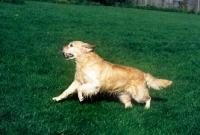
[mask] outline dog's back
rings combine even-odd
[[[122,90],[126,90],[128,88],[133,85],[137,85],[139,83],[143,83],[144,81],[144,73],[137,69],[129,67],[113,64],[108,62],[104,62],[102,69],[101,78],[102,85],[102,89],[111,92],[117,92]],[[107,68],[104,68],[105,67]]]

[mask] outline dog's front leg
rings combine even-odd
[[[76,92],[77,88],[81,85],[81,83],[75,80],[74,81],[68,88],[68,89],[65,90],[62,94],[57,97],[51,98],[55,101],[61,101],[63,99],[67,98],[68,96],[69,95],[75,92]]]
[[[83,95],[84,96],[89,97],[87,96],[95,95],[99,92],[100,88],[100,83],[87,83],[85,84],[84,84],[78,87],[78,89],[77,89],[79,101],[82,102],[84,99]]]

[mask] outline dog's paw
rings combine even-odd
[[[82,102],[84,100],[83,96],[78,96],[80,102]]]
[[[79,92],[78,95],[79,100],[81,103],[84,99],[84,97],[83,97],[81,92]]]
[[[85,99],[83,97],[78,99],[80,100],[79,101],[81,102]]]
[[[63,99],[59,97],[53,97],[52,100],[56,102],[61,101]]]
[[[127,104],[126,103],[125,108],[132,108],[132,104]]]

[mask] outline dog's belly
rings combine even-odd
[[[102,83],[101,90],[101,91],[108,92],[116,92],[120,91],[125,90],[127,89],[125,85],[120,85],[116,83],[113,84],[109,83]]]

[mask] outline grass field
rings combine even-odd
[[[199,102],[200,88],[200,81],[199,77],[200,71],[200,16],[184,14],[111,7],[97,6],[66,5],[47,3],[29,2],[24,5],[15,5],[0,3],[0,94],[0,134],[5,135],[29,134],[48,135],[60,134],[65,135],[154,135],[158,134],[163,135],[180,135],[200,134],[200,118],[199,114],[200,108]],[[75,67],[74,61],[65,61],[59,49],[72,40],[81,40],[97,46],[95,51],[103,58],[114,63],[135,67],[145,72],[148,72],[158,78],[163,78],[173,80],[172,86],[160,91],[149,90],[152,97],[151,108],[148,110],[144,110],[144,105],[135,103],[133,108],[125,109],[115,96],[111,96],[101,95],[92,99],[88,99],[84,104],[80,104],[76,95],[72,96],[68,99],[62,102],[56,103],[51,100],[52,97],[57,96],[73,82]]]

